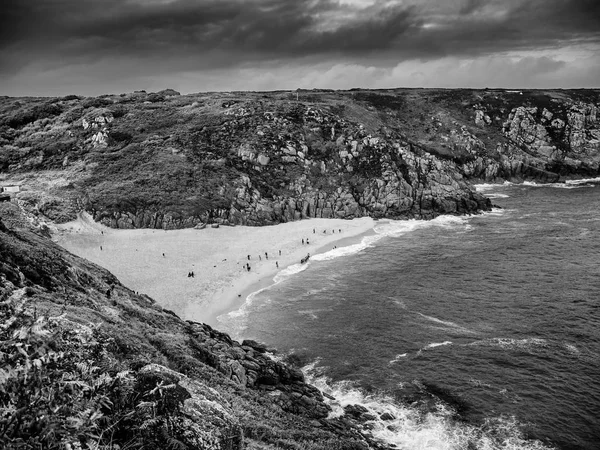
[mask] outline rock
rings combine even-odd
[[[181,391],[179,395],[183,400],[182,412],[170,420],[170,434],[190,448],[210,448],[226,450],[241,450],[243,446],[243,435],[241,426],[232,411],[228,402],[213,389],[196,380],[157,364],[150,364],[141,368],[137,373],[147,380],[151,377],[155,379],[157,385],[161,383],[168,385],[175,383]]]
[[[242,342],[242,346],[246,346],[251,348],[259,352],[260,353],[264,353],[267,351],[267,347],[264,343],[259,343],[253,340],[245,340]]]
[[[158,94],[165,97],[178,96],[182,95],[178,91],[168,88],[157,92],[157,94]]]
[[[270,161],[270,158],[267,156],[261,153],[258,157],[257,159],[258,163],[264,166],[268,165]]]
[[[217,223],[213,223],[212,225],[211,223],[211,228],[215,228],[216,229],[220,227],[221,226]]]
[[[388,412],[386,412],[380,415],[380,419],[384,421],[388,421],[395,420],[396,418],[395,416]]]

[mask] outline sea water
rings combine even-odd
[[[443,216],[431,221],[382,221],[359,243],[313,256],[308,264],[290,266],[279,273],[272,286],[251,295],[241,309],[220,318],[221,326],[235,337],[260,340],[303,363],[308,380],[337,399],[331,402],[332,415],[340,415],[347,404],[361,404],[377,417],[388,411],[395,419],[376,419],[369,424],[373,436],[404,449],[600,449],[600,187],[594,179],[555,185],[524,184],[482,185],[476,187],[498,206],[490,213],[467,217]]]

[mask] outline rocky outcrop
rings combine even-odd
[[[229,159],[232,164],[252,169],[232,182],[232,189],[221,189],[224,204],[221,208],[209,209],[196,216],[170,215],[158,210],[114,211],[108,214],[92,202],[89,207],[98,221],[115,228],[175,228],[192,227],[199,223],[216,223],[254,225],[271,224],[309,218],[341,218],[348,219],[364,216],[398,218],[432,218],[440,214],[463,214],[489,209],[489,202],[470,188],[468,184],[459,174],[455,163],[442,160],[403,141],[400,135],[367,133],[361,125],[352,124],[320,109],[300,105],[282,113],[266,112],[253,106],[235,107],[227,104],[227,115],[243,121],[243,125],[236,121],[228,122],[210,137],[211,141],[227,142],[235,141],[239,128],[256,127],[255,136],[247,135]],[[268,174],[274,174],[284,184],[278,193],[260,188]]]
[[[321,392],[313,386],[306,384],[304,376],[300,370],[273,360],[265,353],[266,347],[253,341],[245,341],[241,344],[230,339],[228,335],[219,332],[204,324],[189,322],[188,332],[191,337],[190,343],[198,353],[197,357],[220,372],[228,379],[243,387],[258,389],[268,392],[271,400],[283,410],[315,419],[325,418],[331,409],[325,404]]]
[[[513,107],[501,127],[502,135],[508,139],[496,147],[495,156],[486,158],[481,150],[475,152],[475,160],[463,165],[463,171],[467,176],[481,178],[487,180],[519,178],[523,179],[532,178],[547,182],[556,182],[562,175],[579,174],[585,176],[596,176],[600,171],[600,125],[597,119],[597,104],[580,102],[566,103],[555,101],[545,107],[534,105]],[[482,111],[477,111],[476,122],[482,126]]]
[[[592,177],[600,174],[600,135],[597,110],[600,103],[599,91],[400,90],[313,92],[301,103],[276,93],[238,93],[178,95],[168,90],[150,94],[142,92],[86,99],[72,97],[50,100],[1,99],[0,106],[0,165],[8,176],[18,180],[39,170],[55,170],[52,176],[27,186],[29,198],[61,198],[73,208],[88,210],[96,220],[114,228],[189,228],[201,223],[263,225],[315,217],[350,218],[364,216],[399,218],[431,218],[441,214],[464,214],[488,209],[491,204],[473,190],[472,182],[528,179],[554,183],[565,176]],[[52,202],[55,207],[45,209],[58,218],[73,215],[60,213],[61,202]]]
[[[240,450],[246,448],[278,448],[290,442],[313,448],[386,448],[361,432],[358,421],[327,418],[330,409],[319,390],[307,383],[301,370],[272,359],[265,345],[249,340],[238,343],[225,334],[203,324],[183,321],[173,313],[159,307],[149,297],[131,292],[106,270],[70,254],[39,234],[13,205],[0,204],[0,360],[4,369],[4,405],[19,404],[19,408],[4,409],[9,431],[1,436],[8,448],[30,444],[46,448],[71,447],[199,448],[221,450]],[[39,398],[40,389],[58,393]],[[42,433],[49,423],[56,433]]]
[[[216,390],[197,380],[192,379],[180,373],[158,364],[150,364],[143,367],[137,372],[137,376],[153,386],[165,386],[165,390],[173,392],[172,396],[181,398],[180,413],[169,421],[170,433],[175,436],[188,448],[209,448],[217,450],[242,450],[243,446],[243,434],[241,426],[229,404]]]

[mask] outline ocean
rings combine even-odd
[[[441,216],[431,221],[379,221],[360,243],[315,254],[307,264],[290,266],[277,274],[272,286],[250,295],[241,309],[220,317],[220,328],[238,339],[255,339],[276,348],[278,356],[302,364],[309,380],[336,399],[330,401],[335,416],[348,404],[361,404],[376,418],[366,424],[373,436],[403,449],[600,449],[600,180],[582,180],[559,185],[529,183],[476,186],[497,205],[492,212],[468,217]]]

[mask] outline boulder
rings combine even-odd
[[[176,385],[176,389],[169,389],[168,393],[180,391],[177,395],[182,401],[181,413],[169,418],[170,434],[176,439],[184,443],[189,448],[211,448],[217,450],[241,450],[243,446],[243,433],[239,422],[233,413],[229,404],[224,398],[213,389],[201,382],[157,364],[150,364],[141,368],[138,372],[138,376],[143,376],[145,380],[154,379],[157,385]]]

